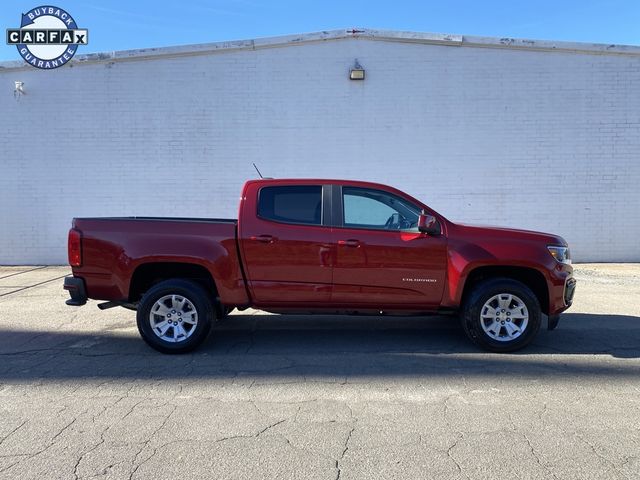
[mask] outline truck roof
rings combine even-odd
[[[374,182],[356,180],[342,179],[312,178],[264,178],[262,179],[254,179],[246,181],[246,185],[254,183],[271,184],[276,185],[305,184],[330,184],[356,186],[362,187],[381,188],[397,191],[397,189],[388,185]]]

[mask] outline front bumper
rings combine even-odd
[[[575,292],[576,282],[575,278],[571,277],[568,277],[565,282],[563,298],[565,306],[567,307],[571,306]]]
[[[560,317],[560,313],[564,311],[570,307],[572,303],[575,291],[576,281],[571,272],[569,272],[562,285],[562,296],[554,297],[558,299],[550,306],[550,311],[548,314],[548,330],[554,330],[558,325]],[[559,290],[559,285],[555,290]]]
[[[85,285],[83,278],[69,277],[65,277],[64,282],[64,286],[63,288],[69,292],[71,298],[65,302],[66,304],[72,306],[81,306],[87,303],[87,297]]]
[[[568,309],[572,303],[575,291],[576,281],[573,275],[573,269],[571,265],[557,264],[548,277],[549,297],[549,307],[546,313],[550,316],[557,315]]]

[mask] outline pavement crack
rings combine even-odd
[[[101,432],[100,437],[100,441],[92,447],[81,454],[75,464],[74,469],[74,479],[76,480],[79,478],[78,473],[78,469],[83,459],[89,454],[94,451],[98,448],[105,443],[105,435],[112,425],[109,425]],[[95,422],[95,415],[93,419]]]
[[[345,455],[349,448],[349,443],[351,439],[352,435],[355,430],[355,427],[352,427],[348,434],[347,438],[344,445],[344,449],[343,450],[340,459],[344,458]]]
[[[46,448],[49,448],[55,443],[57,438],[61,435],[77,421],[77,417],[74,417],[73,420],[66,425],[55,434],[50,441],[50,445]],[[86,413],[86,412],[87,411],[83,412]]]
[[[463,471],[462,467],[453,455],[452,453],[453,449],[457,447],[458,443],[465,437],[461,432],[459,435],[453,443],[454,444],[450,445],[446,451],[447,456],[455,465],[459,473],[469,479],[470,477]]]
[[[26,424],[28,421],[29,420],[24,420],[23,422],[8,433],[1,439],[0,440],[0,445],[2,445],[4,441]]]
[[[149,444],[155,435],[165,426],[169,419],[174,413],[177,409],[177,406],[173,405],[173,408],[165,418],[159,427],[155,429],[143,443],[141,447],[136,454],[134,458],[133,464],[135,465],[129,475],[129,480],[131,480],[140,467],[146,463],[155,456],[158,450],[158,447],[154,448],[152,454],[136,466],[135,464],[137,461],[139,456],[145,449]]]
[[[45,452],[55,444],[57,438],[61,435],[76,422],[77,418],[78,417],[74,417],[73,420],[60,429],[51,439],[48,445],[36,452],[27,454],[27,455],[16,462],[4,468],[0,469],[0,473],[1,473],[24,461],[28,461],[32,459]]]
[[[299,405],[293,419],[294,424],[295,423],[297,423],[297,420],[302,407],[303,406]]]
[[[278,421],[267,426],[255,434],[251,435],[237,435],[226,437],[221,438],[216,440],[215,442],[218,443],[226,441],[231,440],[242,438],[257,438],[264,433],[270,429],[280,424],[284,423],[287,419],[283,419]]]
[[[285,422],[286,420],[287,419],[283,419],[270,425],[266,427],[255,435],[256,439],[258,437],[270,429],[276,426]]]
[[[254,400],[250,400],[249,402],[257,411],[260,415],[265,416],[264,412],[262,412],[255,402]],[[254,381],[255,383],[255,380]],[[253,382],[252,383],[253,385]]]
[[[344,443],[344,447],[339,459],[338,458],[335,462],[336,476],[336,480],[340,479],[342,471],[341,470],[340,463],[344,458],[349,448],[349,443],[352,437],[353,432],[354,432],[356,427],[352,427],[350,430]]]
[[[84,452],[83,454],[79,456],[74,466],[73,472],[74,478],[76,480],[78,480],[78,469],[81,462],[84,456]]]
[[[589,447],[593,453],[607,464],[618,474],[622,476],[627,479],[631,478],[619,470],[618,466],[612,461],[608,458],[597,451],[596,446],[591,443],[577,433],[574,433],[575,436],[584,443],[589,446]]]
[[[135,403],[124,416],[121,417],[121,420],[123,420],[129,416],[135,409],[138,405],[142,404],[145,400],[144,399]]]
[[[523,432],[519,432],[524,438],[529,448],[532,455],[536,461],[539,466],[540,466],[547,472],[555,479],[557,480],[557,476],[544,464],[536,452],[527,434]],[[546,403],[545,405],[545,411],[546,409]]]
[[[7,352],[0,353],[0,356],[10,356],[26,354],[34,353],[49,352],[53,352],[60,351],[63,349],[53,348],[44,348],[40,349],[32,349],[19,351]]]
[[[540,421],[544,424],[544,420],[543,418],[548,412],[548,407],[547,402],[544,402],[542,411],[539,413],[538,417]]]

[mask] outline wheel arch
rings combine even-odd
[[[503,265],[505,266],[480,266],[475,268],[469,272],[466,278],[461,298],[461,305],[463,305],[470,293],[476,285],[485,280],[493,278],[506,278],[518,281],[530,288],[538,300],[543,313],[548,313],[549,309],[549,292],[546,279],[542,273],[534,268],[526,267]]]
[[[194,281],[203,287],[206,292],[210,294],[213,302],[217,304],[218,291],[214,278],[208,269],[203,266],[196,263],[163,261],[164,262],[149,262],[138,265],[134,271],[129,286],[128,299],[131,303],[139,301],[143,294],[153,286],[165,280],[174,279],[188,279]]]

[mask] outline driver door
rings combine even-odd
[[[333,231],[337,251],[333,274],[332,302],[344,306],[382,309],[389,308],[421,308],[440,305],[446,276],[446,240],[444,236],[432,236],[418,232],[417,221],[421,208],[389,192],[376,189],[343,186],[336,207],[342,210],[338,216],[338,226]]]

